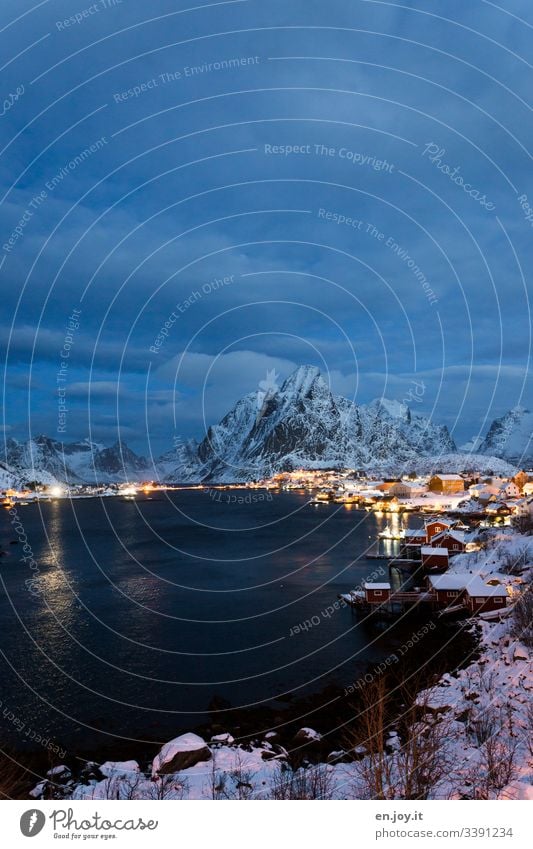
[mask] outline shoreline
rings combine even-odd
[[[417,650],[412,649],[396,664],[387,666],[381,671],[382,662],[365,664],[355,679],[364,685],[347,694],[347,687],[329,682],[317,692],[305,696],[293,697],[290,692],[277,696],[272,703],[266,702],[253,708],[239,708],[220,702],[212,709],[209,721],[176,729],[173,737],[192,732],[209,742],[214,736],[229,734],[233,741],[232,746],[247,752],[263,743],[267,734],[281,751],[286,751],[290,763],[297,764],[304,758],[315,764],[327,764],[330,753],[342,751],[348,734],[355,733],[354,724],[364,699],[363,693],[370,675],[373,681],[382,677],[388,690],[394,693],[389,721],[393,724],[402,712],[401,703],[408,686],[413,703],[419,692],[433,684],[446,673],[451,673],[472,663],[479,650],[479,642],[471,619],[462,622],[440,623],[430,635],[423,649],[428,661],[421,665]],[[106,745],[71,750],[61,759],[53,758],[45,751],[11,750],[11,754],[21,760],[31,772],[31,777],[25,784],[26,794],[40,781],[45,780],[47,771],[64,763],[78,780],[89,765],[136,760],[144,770],[168,739],[136,744],[130,740],[112,742]],[[316,729],[321,741],[294,746],[295,736],[302,727]],[[406,629],[411,632],[416,626],[415,621]],[[396,643],[405,634],[397,633]],[[441,662],[435,665],[435,655]]]

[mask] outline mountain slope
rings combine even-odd
[[[60,482],[75,484],[80,483],[106,483],[143,477],[149,477],[147,460],[137,455],[124,443],[116,442],[110,449],[89,440],[66,444],[42,435],[22,442],[12,439],[6,441],[2,461],[9,472],[20,482],[36,481],[48,485]]]
[[[265,477],[279,471],[302,467],[313,468],[342,467],[373,467],[385,469],[426,455],[455,451],[455,446],[445,426],[434,426],[427,418],[411,412],[405,405],[383,400],[375,401],[366,406],[359,406],[341,396],[334,396],[317,368],[303,365],[287,378],[280,389],[250,393],[239,401],[218,425],[211,426],[195,452],[189,443],[186,469],[181,459],[176,457],[175,469],[169,469],[169,459],[166,455],[165,474],[168,481],[203,480],[234,481]]]
[[[490,454],[506,459],[518,461],[532,458],[533,454],[532,436],[533,432],[533,413],[522,407],[515,407],[503,416],[494,420],[491,425],[484,440],[479,447],[479,453]]]

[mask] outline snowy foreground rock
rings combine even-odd
[[[159,753],[154,759],[152,765],[152,777],[155,778],[160,775],[176,773],[189,768],[200,762],[210,760],[211,756],[210,750],[203,739],[194,733],[187,733],[176,738],[164,745]]]
[[[375,798],[373,771],[377,763],[385,765],[384,798],[402,798],[402,772],[405,780],[405,759],[409,744],[406,733],[418,743],[432,735],[440,749],[431,756],[441,769],[424,778],[424,793],[410,798],[503,799],[533,799],[533,690],[532,627],[529,613],[520,621],[517,605],[529,596],[533,575],[533,538],[512,534],[496,535],[484,551],[456,556],[451,570],[475,572],[485,580],[506,581],[512,602],[496,619],[478,619],[469,623],[479,631],[479,649],[473,661],[460,670],[443,675],[433,688],[419,693],[414,706],[418,714],[408,733],[398,724],[383,731],[384,754],[373,762],[368,739],[353,740],[353,747],[345,752],[328,745],[327,729],[300,728],[292,737],[290,754],[279,743],[279,733],[269,729],[261,738],[245,745],[236,743],[229,732],[216,734],[209,743],[195,733],[186,733],[164,744],[152,762],[143,765],[134,760],[88,764],[73,777],[73,767],[61,764],[51,769],[30,793],[31,798],[92,799],[206,799]]]

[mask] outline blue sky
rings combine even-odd
[[[362,403],[381,396],[403,401],[422,385],[412,406],[449,426],[459,443],[485,429],[490,420],[516,404],[529,405],[530,287],[533,191],[530,151],[533,16],[528,2],[420,2],[278,0],[208,3],[126,0],[114,2],[3,1],[0,16],[4,63],[0,172],[2,245],[0,335],[4,366],[4,433],[20,438],[43,432],[68,442],[88,436],[109,443],[120,437],[140,451],[163,451],[176,435],[198,436],[274,368],[279,382],[300,363],[318,364],[335,390]],[[58,432],[58,385],[65,391],[64,431]],[[69,357],[61,359],[67,337]]]

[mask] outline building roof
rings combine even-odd
[[[463,481],[463,479],[461,475],[457,474],[436,474],[432,477],[442,480],[455,481]]]
[[[383,583],[373,583],[365,582],[364,588],[370,590],[390,590],[391,586],[389,582]]]
[[[444,556],[444,554],[447,558],[449,553],[447,548],[436,547],[428,546],[422,546],[421,551],[422,555],[435,555]]]
[[[465,541],[465,532],[456,530],[449,528],[444,531],[437,534],[432,537],[433,540],[443,539],[449,537],[459,542],[464,543]]]
[[[491,597],[496,596],[498,597],[507,596],[506,588],[502,585],[488,586],[482,578],[478,576],[472,576],[466,587],[466,591],[469,596],[482,596]]]
[[[417,529],[413,529],[407,528],[405,531],[405,536],[425,538],[426,537],[426,533],[425,529],[421,528]]]
[[[441,590],[459,590],[464,589],[468,582],[472,580],[472,575],[469,573],[458,573],[454,574],[447,573],[443,575],[432,575],[428,576],[429,583],[434,589]]]

